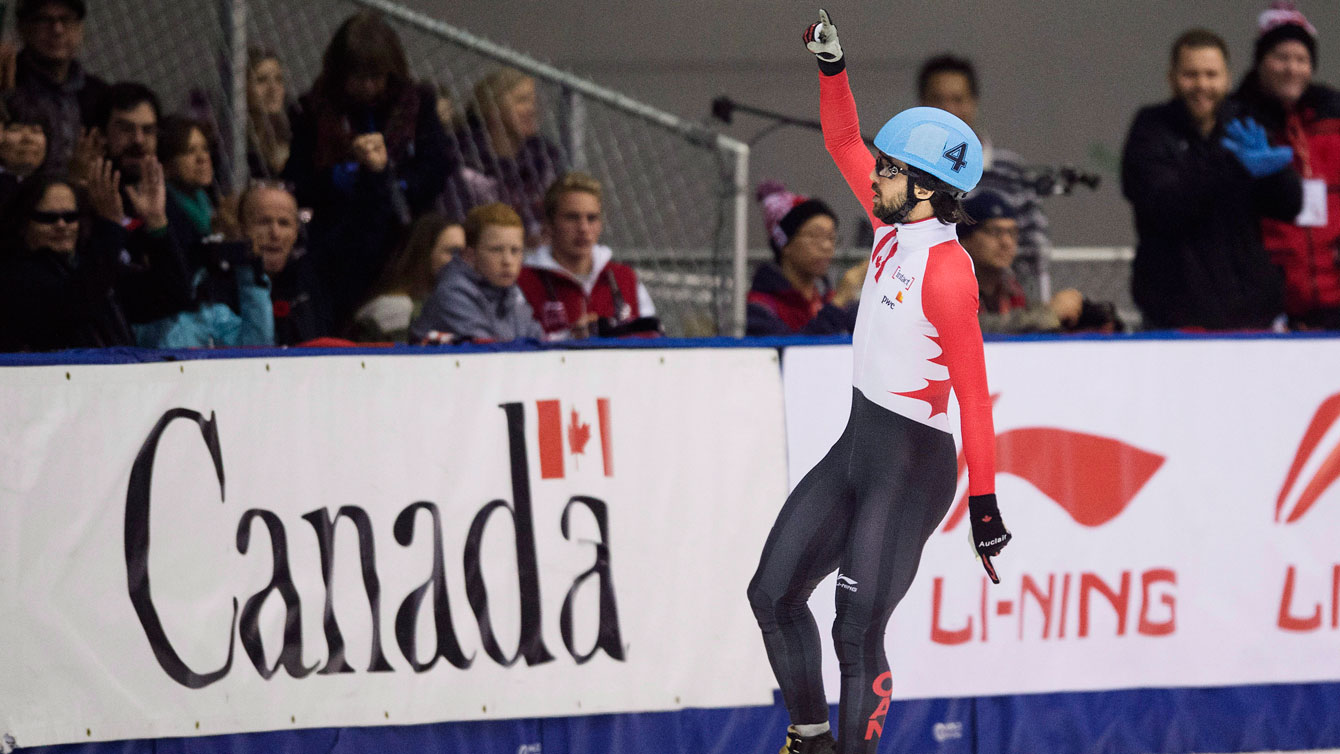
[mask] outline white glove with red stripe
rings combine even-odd
[[[823,63],[834,64],[842,60],[843,53],[838,37],[837,31],[826,10],[820,8],[818,22],[809,26],[803,36],[807,49],[815,55]]]

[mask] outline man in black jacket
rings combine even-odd
[[[1293,154],[1286,148],[1273,148],[1247,137],[1253,123],[1233,122],[1224,107],[1229,85],[1227,44],[1213,32],[1197,29],[1182,34],[1173,45],[1170,83],[1175,97],[1163,104],[1146,107],[1136,115],[1125,144],[1122,171],[1123,194],[1133,205],[1138,239],[1132,277],[1132,294],[1142,313],[1145,328],[1267,329],[1283,310],[1282,276],[1265,254],[1260,237],[1260,216],[1291,219],[1300,211],[1302,199],[1301,179],[1288,165]]]
[[[41,119],[48,127],[48,148],[42,172],[49,175],[63,175],[70,167],[84,126],[91,125],[97,106],[109,87],[103,80],[86,71],[77,58],[83,43],[84,20],[86,9],[84,0],[19,0],[15,7],[17,27],[24,48],[16,52],[11,44],[0,45],[0,86],[12,111]]]

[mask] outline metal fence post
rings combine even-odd
[[[736,142],[732,146],[736,156],[734,174],[734,230],[735,240],[733,278],[733,334],[737,337],[745,336],[746,316],[746,303],[749,286],[747,271],[748,243],[748,230],[747,226],[749,197],[748,170],[750,151],[748,145]]]
[[[226,140],[230,164],[229,175],[233,191],[239,191],[246,186],[249,176],[249,168],[247,162],[247,61],[248,57],[247,22],[250,0],[219,0],[225,34],[224,90],[226,99],[228,131],[220,136]]]
[[[588,171],[588,162],[585,145],[586,111],[582,95],[570,87],[562,88],[562,105],[563,145],[573,168],[583,171]]]
[[[743,333],[747,279],[748,146],[705,125],[665,112],[521,53],[461,30],[394,0],[346,0],[432,38],[515,69],[558,88],[557,139],[570,165],[626,188],[624,195],[605,207],[608,222],[617,205],[628,204],[628,211],[618,211],[619,231],[638,241],[620,248],[621,260],[640,265],[638,272],[654,299],[660,297],[655,309],[669,333],[689,319],[699,323],[709,310],[713,333]],[[696,167],[712,171],[713,184],[687,182],[673,146],[657,140],[664,135],[681,147],[711,153],[711,164]],[[707,196],[723,205],[717,226],[723,239],[728,229],[734,232],[733,258],[728,262],[724,258],[725,243],[692,241],[712,227],[701,220]],[[614,114],[624,121],[640,121],[646,137],[641,143],[632,128],[611,128]],[[727,290],[734,294],[730,309],[718,305]],[[725,208],[727,198],[734,198],[733,212]],[[647,204],[637,204],[642,196],[652,197]],[[725,175],[733,169],[734,180]]]

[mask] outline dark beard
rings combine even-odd
[[[914,195],[908,195],[899,205],[894,205],[876,202],[872,203],[872,213],[882,222],[889,224],[903,223],[912,212],[917,203]],[[909,194],[912,192],[909,186]]]
[[[135,147],[112,159],[115,168],[121,172],[123,185],[138,183],[142,176],[142,161],[148,155],[142,150]]]

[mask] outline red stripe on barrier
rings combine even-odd
[[[610,400],[606,398],[598,398],[597,403],[605,477],[613,476],[612,440],[610,414]]]
[[[559,400],[542,400],[537,402],[540,466],[542,479],[564,478],[564,450],[562,432],[561,408]]]

